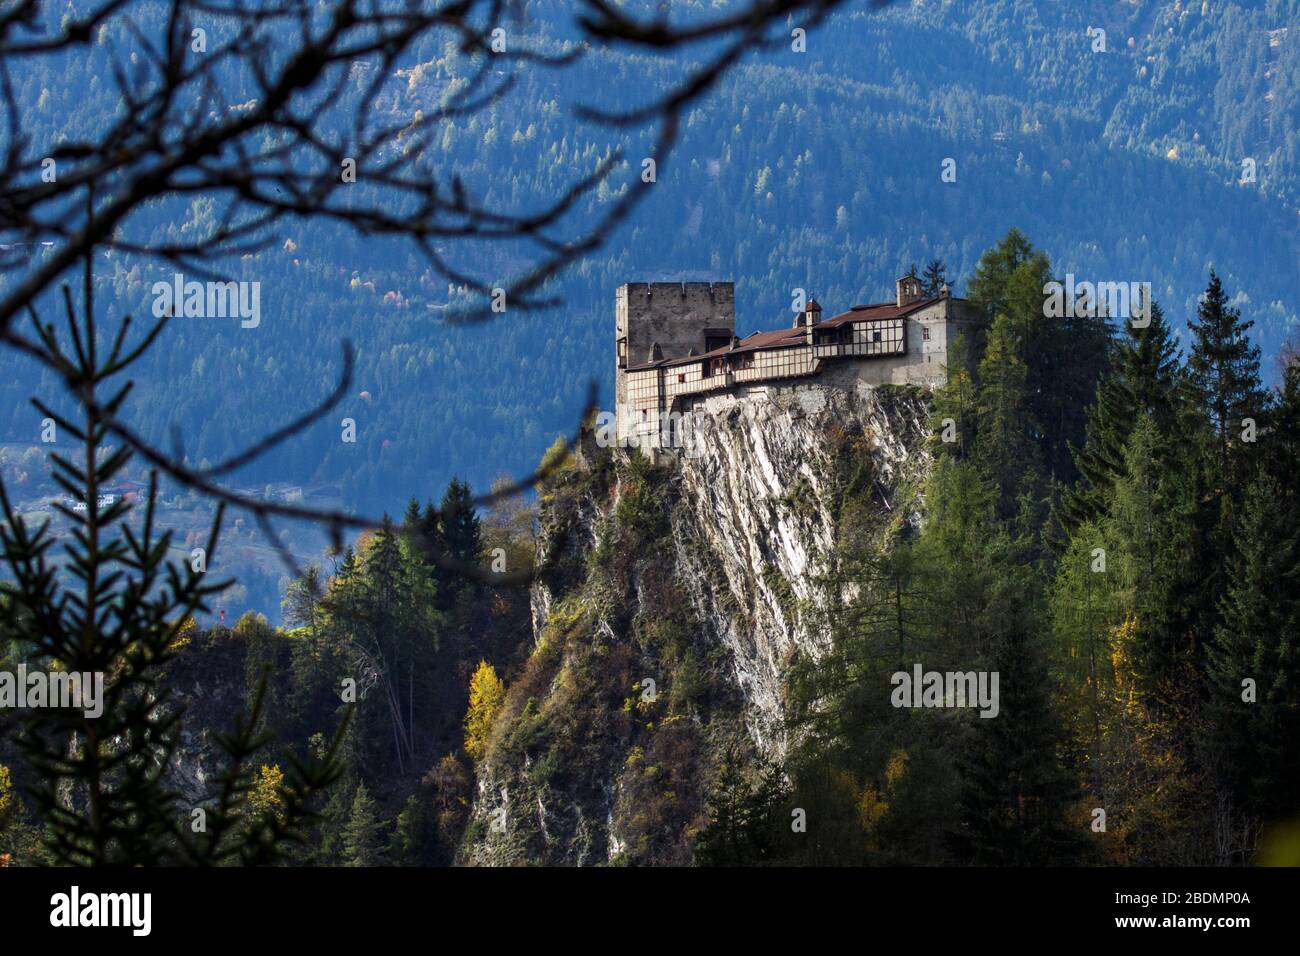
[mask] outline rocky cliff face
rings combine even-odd
[[[787,669],[797,654],[821,655],[829,639],[822,616],[838,541],[844,534],[878,536],[893,524],[916,521],[917,492],[930,460],[925,447],[926,397],[918,390],[883,387],[852,392],[814,388],[735,400],[706,419],[692,457],[673,457],[654,468],[633,452],[591,449],[542,496],[540,558],[553,570],[534,592],[535,651],[523,674],[513,683],[478,775],[478,798],[461,853],[465,862],[576,864],[612,862],[689,863],[694,835],[707,822],[704,801],[721,752],[738,746],[780,757],[785,747],[783,688]]]
[[[713,418],[700,457],[681,461],[681,497],[686,511],[678,526],[677,570],[709,632],[727,648],[734,663],[734,678],[747,704],[748,725],[758,744],[778,755],[784,748],[782,695],[784,664],[796,650],[819,655],[829,640],[818,612],[824,604],[824,581],[835,551],[845,485],[855,479],[869,481],[875,509],[870,529],[855,525],[855,533],[879,533],[897,518],[912,521],[910,486],[922,479],[930,459],[924,448],[926,405],[915,390],[864,390],[860,395],[816,389],[783,394],[770,402],[739,402],[725,415]],[[721,576],[702,573],[710,566],[721,570]]]

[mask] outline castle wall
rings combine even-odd
[[[616,337],[627,337],[628,365],[648,362],[651,345],[659,344],[663,358],[685,357],[693,347],[698,352],[705,351],[704,329],[709,328],[725,329],[728,335],[735,333],[734,288],[733,283],[627,283],[616,291]]]
[[[692,348],[701,353],[706,350],[705,329],[717,329],[729,336],[734,334],[734,284],[729,282],[670,282],[666,283],[626,283],[616,290],[615,316],[616,320],[616,410],[619,433],[623,434],[635,424],[626,418],[625,409],[629,402],[628,383],[624,368],[649,362],[651,348],[657,344],[663,358],[686,357]]]
[[[775,391],[806,390],[811,401],[826,390],[855,391],[886,384],[937,387],[945,382],[949,342],[977,313],[966,301],[945,298],[903,317],[852,322],[850,338],[844,342],[741,352],[728,357],[742,365],[728,364],[725,370],[710,369],[703,360],[628,372],[619,366],[616,417],[617,435],[644,448],[674,443],[677,416],[694,412],[716,414],[740,399],[762,399]],[[711,322],[712,318],[696,320],[687,303],[689,293],[672,284],[661,294],[643,284],[620,288],[620,301],[625,308],[620,321],[637,325],[631,308],[639,301],[662,304],[665,314],[639,315],[640,320],[656,327],[670,327],[679,337],[676,348],[687,338],[678,326],[684,322]],[[693,334],[702,340],[704,324],[693,325]],[[685,355],[690,348],[703,349],[692,341],[680,355]],[[675,357],[660,343],[664,358]],[[637,288],[651,290],[643,298]]]

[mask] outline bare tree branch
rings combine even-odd
[[[105,0],[51,28],[56,6],[46,0],[19,0],[0,14],[0,173],[6,185],[0,204],[0,271],[15,278],[0,291],[0,342],[52,370],[80,403],[87,400],[75,368],[94,342],[73,341],[75,357],[64,356],[52,327],[39,324],[33,305],[78,263],[84,263],[85,303],[91,309],[91,264],[95,250],[115,251],[217,277],[225,259],[266,249],[287,222],[336,223],[360,235],[406,238],[434,273],[485,298],[503,291],[512,308],[526,311],[555,304],[546,288],[568,265],[600,247],[649,192],[636,177],[595,212],[590,197],[625,165],[617,148],[536,210],[499,210],[472,196],[455,172],[438,168],[437,133],[447,124],[490,110],[514,88],[520,69],[563,70],[590,59],[592,51],[624,44],[666,56],[687,47],[698,57],[680,79],[635,108],[619,111],[575,103],[576,115],[620,132],[640,128],[651,134],[651,155],[660,166],[671,156],[682,111],[709,91],[749,51],[788,41],[790,27],[819,25],[843,0],[746,0],[685,20],[603,0],[579,0],[572,21],[576,42],[526,41],[528,4],[511,0],[466,0],[421,4],[397,0],[228,0],[168,0],[165,20],[144,0]],[[252,515],[284,557],[272,520],[316,522],[337,542],[344,531],[377,527],[380,519],[257,498],[234,491],[220,480],[309,428],[336,407],[351,386],[354,358],[345,340],[339,379],[326,396],[282,426],[211,467],[195,468],[186,461],[177,435],[171,454],[150,443],[116,413],[131,384],[112,401],[89,409],[111,434],[162,474],[199,494]],[[107,37],[113,85],[123,104],[97,136],[71,139],[43,148],[14,91],[12,72],[41,66]],[[395,120],[378,107],[430,39],[453,43],[467,64],[433,109]],[[148,207],[196,195],[212,198],[221,205],[208,229],[191,241],[139,239],[131,230]],[[459,249],[480,242],[523,243],[527,262],[505,283],[463,266],[436,243]],[[128,349],[129,318],[122,322],[113,349],[110,370],[125,368],[156,342],[168,323],[165,316]],[[472,500],[484,507],[533,487],[558,466],[553,462],[515,483]],[[429,558],[441,567],[494,581],[506,580],[438,553]],[[486,305],[454,313],[454,320],[488,320],[495,315]],[[18,333],[13,321],[22,310],[32,315],[34,338]],[[246,102],[234,103],[223,91],[242,86],[255,92]],[[580,420],[587,421],[596,404],[594,383]],[[503,24],[522,28],[502,44]],[[62,167],[53,178],[43,176],[49,160]],[[24,251],[53,242],[43,258]],[[355,183],[342,173],[354,163]]]

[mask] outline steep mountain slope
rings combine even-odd
[[[536,647],[495,724],[490,747],[479,767],[477,800],[461,853],[465,863],[686,863],[704,817],[704,803],[724,753],[736,750],[780,755],[785,748],[783,677],[797,654],[820,656],[829,637],[817,621],[841,526],[840,503],[847,488],[874,487],[879,506],[853,526],[855,535],[876,535],[897,521],[917,521],[915,488],[928,468],[924,429],[927,399],[917,390],[884,388],[853,395],[816,389],[776,395],[769,403],[743,399],[713,421],[697,458],[673,458],[655,468],[638,453],[589,447],[542,497],[539,557],[553,569],[535,592]]]

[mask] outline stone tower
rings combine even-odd
[[[624,434],[626,408],[628,404],[626,370],[649,362],[683,357],[726,346],[732,342],[735,327],[734,285],[730,282],[626,283],[616,289],[616,378],[615,403],[619,434]]]

